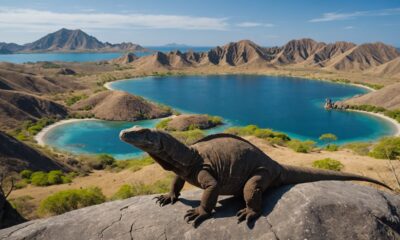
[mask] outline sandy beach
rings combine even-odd
[[[99,119],[90,118],[87,118],[83,119],[72,119],[62,120],[48,126],[44,128],[37,134],[36,134],[34,138],[39,145],[41,146],[45,146],[46,144],[44,140],[44,138],[49,131],[55,128],[64,124],[82,121],[92,121],[97,120]]]
[[[351,111],[363,113],[372,115],[385,119],[387,121],[388,121],[395,126],[395,131],[393,135],[396,136],[400,136],[400,123],[396,121],[396,120],[384,115],[385,114],[380,113],[368,112],[367,111],[355,110],[348,109],[348,111]]]

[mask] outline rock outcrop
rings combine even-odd
[[[87,111],[93,114],[98,119],[117,121],[132,121],[165,117],[171,115],[171,110],[169,109],[150,102],[140,97],[136,96],[120,91],[105,91],[96,94],[73,105],[72,108],[79,111]]]
[[[211,219],[206,220],[196,229],[184,222],[183,216],[188,209],[199,205],[201,191],[184,192],[180,201],[175,204],[162,207],[157,206],[151,196],[136,197],[121,201],[115,201],[74,211],[58,216],[46,219],[32,221],[8,228],[0,231],[0,239],[135,239],[268,239],[274,240],[283,239],[303,240],[338,239],[400,239],[400,197],[391,193],[382,192],[372,188],[344,182],[325,181],[321,182],[301,184],[294,186],[286,186],[271,190],[265,194],[263,210],[263,215],[253,224],[237,223],[236,212],[243,207],[243,202],[229,197],[221,197],[216,210]]]
[[[213,121],[213,118],[207,115],[191,114],[183,114],[185,115],[180,115],[170,119],[170,120],[167,124],[165,130],[172,131],[184,131],[192,129],[209,129],[215,127],[220,124],[222,124],[222,122],[217,121]]]

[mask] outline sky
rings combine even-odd
[[[244,39],[248,39],[264,46],[271,46],[282,45],[293,39],[308,38],[326,42],[343,41],[351,41],[357,43],[374,42],[379,41],[400,47],[400,0],[311,0],[307,1],[289,0],[148,0],[83,0],[0,0],[0,42],[14,42],[20,44],[31,42],[49,33],[64,27],[70,29],[81,29],[103,41],[114,43],[123,42],[132,42],[147,46],[158,46],[170,43],[177,43],[195,46],[214,46]]]

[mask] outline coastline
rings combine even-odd
[[[346,111],[351,111],[356,112],[363,113],[375,116],[383,119],[391,123],[395,127],[395,131],[392,136],[398,137],[399,135],[400,137],[400,123],[398,122],[394,119],[384,115],[385,114],[379,113],[369,112],[365,111],[349,109],[346,109]]]
[[[49,131],[59,126],[69,123],[77,122],[82,121],[92,121],[97,120],[99,119],[91,118],[86,118],[84,119],[68,119],[59,121],[44,128],[37,134],[34,136],[34,140],[41,146],[45,146],[46,144],[44,140],[44,138]]]

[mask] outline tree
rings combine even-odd
[[[319,140],[326,142],[326,144],[325,149],[329,151],[336,151],[338,150],[338,146],[334,144],[331,144],[331,142],[333,142],[337,140],[338,139],[337,136],[331,133],[325,133],[327,134],[322,134],[319,138]]]

